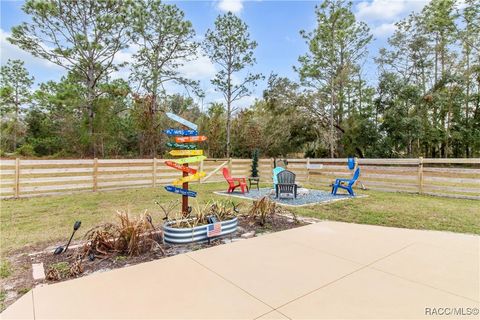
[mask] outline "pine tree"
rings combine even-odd
[[[230,12],[217,17],[214,30],[207,30],[203,47],[209,57],[220,69],[211,81],[217,91],[221,92],[225,99],[227,110],[226,137],[226,157],[230,157],[231,141],[231,126],[232,114],[237,110],[231,105],[236,101],[251,94],[250,86],[255,86],[257,81],[264,78],[261,74],[256,74],[248,73],[243,78],[238,80],[238,83],[234,82],[234,76],[238,77],[238,73],[247,67],[255,65],[256,61],[253,55],[254,50],[257,46],[256,42],[251,40],[247,24]]]

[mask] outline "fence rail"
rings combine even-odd
[[[14,198],[77,192],[95,192],[128,188],[155,187],[168,184],[179,176],[179,172],[162,164],[166,159],[90,159],[68,160],[26,160],[22,159],[0,160],[0,198]],[[397,191],[476,199],[480,199],[480,158],[470,159],[432,159],[414,158],[412,159],[358,159],[358,164],[361,168],[360,182],[369,189],[389,191]],[[296,173],[298,182],[327,187],[336,177],[350,177],[351,173],[346,167],[347,159],[288,159],[287,168]],[[206,172],[206,178],[201,183],[224,181],[221,167],[228,167],[234,176],[249,176],[251,168],[251,159],[208,159],[193,167]],[[272,181],[271,172],[274,166],[274,159],[260,159],[258,170],[262,181],[268,182]]]

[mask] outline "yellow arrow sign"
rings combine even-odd
[[[170,155],[175,156],[199,156],[203,155],[203,150],[171,150],[169,153]]]
[[[178,159],[175,160],[175,162],[179,164],[190,163],[200,162],[207,158],[206,157],[201,155],[202,156],[196,156],[184,158]]]
[[[190,175],[186,177],[184,177],[180,179],[175,180],[171,183],[174,185],[180,185],[186,182],[189,182],[196,181],[206,176],[206,173],[204,172],[197,172],[196,174]]]

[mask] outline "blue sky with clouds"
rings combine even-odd
[[[298,77],[291,67],[297,64],[297,57],[306,52],[307,48],[299,33],[302,29],[310,31],[316,26],[314,7],[321,1],[245,0],[191,1],[168,1],[178,5],[185,13],[187,19],[191,20],[200,41],[208,28],[212,28],[216,16],[227,11],[231,11],[238,15],[248,24],[251,36],[259,43],[255,53],[257,64],[249,70],[267,76],[272,72],[297,80]],[[366,22],[370,27],[375,39],[369,48],[369,56],[365,63],[365,76],[371,83],[375,83],[376,67],[372,60],[380,48],[387,45],[386,40],[394,31],[393,23],[407,16],[411,11],[420,11],[429,0],[361,0],[352,2],[357,19]],[[30,72],[34,75],[36,83],[51,80],[59,80],[64,73],[63,69],[47,61],[34,57],[5,41],[13,26],[29,19],[21,10],[23,1],[0,0],[0,35],[1,61],[2,65],[9,59],[23,59]],[[188,63],[181,70],[186,76],[200,81],[202,87],[206,93],[203,105],[213,101],[221,101],[221,96],[214,91],[209,81],[215,73],[215,66],[204,56]],[[256,97],[260,97],[267,81],[262,81],[254,90],[253,94],[238,102],[239,107],[248,106]],[[122,52],[118,57],[117,61],[129,61],[133,49]],[[116,77],[127,77],[128,68],[117,73]],[[171,85],[171,91],[181,90]]]

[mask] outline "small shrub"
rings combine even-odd
[[[268,219],[273,217],[277,210],[277,206],[275,202],[270,199],[266,196],[258,200],[254,200],[250,209],[248,213],[249,218],[257,222],[262,226],[266,224]]]
[[[165,204],[160,203],[157,201],[154,202],[162,209],[164,215],[163,219],[165,220],[169,220],[171,216],[173,210],[179,205],[179,201],[177,201],[173,200]]]
[[[2,260],[0,263],[0,278],[5,279],[3,278],[8,278],[12,273],[12,268],[10,262],[7,260]]]
[[[87,242],[84,247],[84,253],[88,255],[93,254],[96,256],[111,256],[115,254],[125,254],[129,256],[137,255],[149,251],[155,246],[161,249],[154,237],[155,229],[153,225],[149,220],[149,216],[145,213],[138,218],[131,218],[127,212],[117,212],[118,223],[107,223],[96,227],[88,231],[85,236]]]
[[[25,143],[27,144],[24,144],[20,147],[16,149],[16,154],[27,157],[35,156],[36,154],[34,148],[31,144]]]
[[[209,217],[215,217],[217,221],[223,221],[231,219],[238,215],[238,206],[239,205],[230,200],[211,200],[201,207],[197,202],[193,208],[194,214],[189,216],[185,218],[177,218],[169,221],[176,222],[172,225],[178,228],[182,228],[186,227],[190,228],[195,227],[199,225],[204,225],[209,223],[208,220]]]
[[[46,275],[47,280],[57,281],[58,280],[67,278],[70,274],[70,266],[68,262],[58,262],[58,263],[51,264],[47,270]]]

